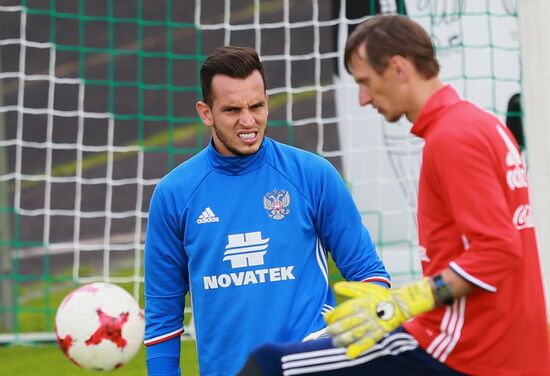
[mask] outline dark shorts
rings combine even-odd
[[[398,375],[417,376],[435,375],[456,376],[462,374],[450,368],[436,360],[419,347],[417,341],[409,334],[401,328],[398,329],[386,336],[378,343],[359,357],[355,359],[350,359],[346,356],[344,348],[333,348],[330,338],[325,338],[308,342],[302,342],[283,345],[265,345],[258,348],[251,354],[257,364],[262,371],[261,375],[283,375],[287,376],[309,374],[334,375]]]

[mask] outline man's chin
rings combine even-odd
[[[385,120],[390,123],[393,123],[397,122],[401,119],[402,115],[384,115]]]
[[[242,146],[244,147],[239,148],[239,151],[241,155],[248,155],[255,154],[260,148],[263,142],[264,138],[263,136],[257,139],[253,144],[249,144]]]
[[[243,148],[242,148],[237,151],[237,155],[243,156],[247,156],[252,155],[258,152],[259,149],[261,144],[256,144]]]

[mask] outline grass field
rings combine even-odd
[[[0,346],[0,376],[51,376],[96,375],[102,374],[97,372],[82,370],[69,361],[55,343],[38,345],[16,345]],[[41,332],[53,332],[55,312],[59,304],[66,295],[78,285],[73,283],[59,284],[49,290],[48,296],[36,295],[32,291],[44,291],[44,287],[39,283],[32,283],[20,289],[20,304],[16,315],[17,323],[17,329],[18,333]],[[182,341],[181,362],[182,375],[189,376],[199,376],[195,345],[195,341]],[[145,346],[126,366],[108,373],[116,376],[135,376],[146,375]],[[333,260],[329,257],[329,267],[331,283],[342,278],[335,266]],[[118,275],[127,276],[132,275],[133,269],[123,269],[118,271]],[[129,291],[133,290],[131,284],[118,284]],[[143,307],[143,292],[141,292],[139,304]],[[190,317],[186,315],[185,324],[187,325]],[[186,305],[189,306],[188,295]],[[339,302],[341,297],[336,297]]]
[[[56,344],[49,345],[0,347],[0,375],[5,376],[59,376],[100,375],[101,373],[80,369],[66,358]],[[182,341],[181,363],[182,375],[189,376],[198,376],[199,373],[194,341]],[[106,374],[117,376],[146,376],[145,349],[143,346],[139,353],[129,363],[122,367]]]
[[[100,375],[101,373],[81,369],[68,360],[59,348],[56,343],[47,343],[49,344],[0,346],[0,376],[41,376],[60,375],[64,376],[81,375]],[[51,288],[47,297],[33,294],[33,291],[44,291],[44,287],[39,283],[32,283],[20,289],[20,303],[16,316],[18,333],[41,332],[53,332],[55,313],[58,306],[64,297],[77,286],[73,283],[63,283]],[[195,345],[195,341],[182,341],[181,366],[183,375],[190,376],[199,375]],[[143,346],[135,358],[123,367],[108,373],[118,376],[134,376],[147,375],[145,359],[145,347]],[[133,271],[130,269],[117,271],[120,275],[129,276]],[[132,284],[120,284],[118,285],[132,292]],[[140,293],[140,306],[143,306],[143,293]],[[190,317],[186,317],[186,325]]]

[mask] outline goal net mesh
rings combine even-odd
[[[156,184],[163,175],[205,147],[210,137],[195,112],[195,102],[201,99],[199,71],[202,60],[218,46],[229,44],[255,47],[266,68],[270,113],[268,134],[277,140],[323,155],[337,167],[348,184],[381,255],[397,285],[420,276],[415,209],[422,141],[409,135],[410,123],[387,124],[373,109],[359,107],[356,85],[342,67],[342,49],[349,29],[374,13],[402,13],[420,22],[433,37],[442,67],[442,80],[454,85],[464,97],[504,119],[520,117],[519,109],[508,110],[511,98],[521,90],[516,1],[414,0],[370,1],[304,0],[199,0],[171,1],[115,0],[77,1],[22,0],[1,2],[0,11],[0,289],[1,334],[4,342],[19,342],[25,333],[52,332],[56,307],[67,292],[84,282],[107,281],[126,287],[142,304],[144,235],[150,198]],[[333,268],[332,280],[340,278]]]

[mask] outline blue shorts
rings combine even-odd
[[[238,375],[259,375],[268,376],[282,375],[286,376],[307,374],[336,375],[397,375],[420,376],[432,375],[443,376],[463,375],[436,360],[419,347],[415,338],[401,328],[398,328],[356,359],[349,359],[345,353],[345,348],[333,348],[330,337],[308,342],[301,342],[283,345],[269,344],[261,346],[253,351],[249,359],[255,363],[255,368],[260,372],[252,373],[242,373]]]

